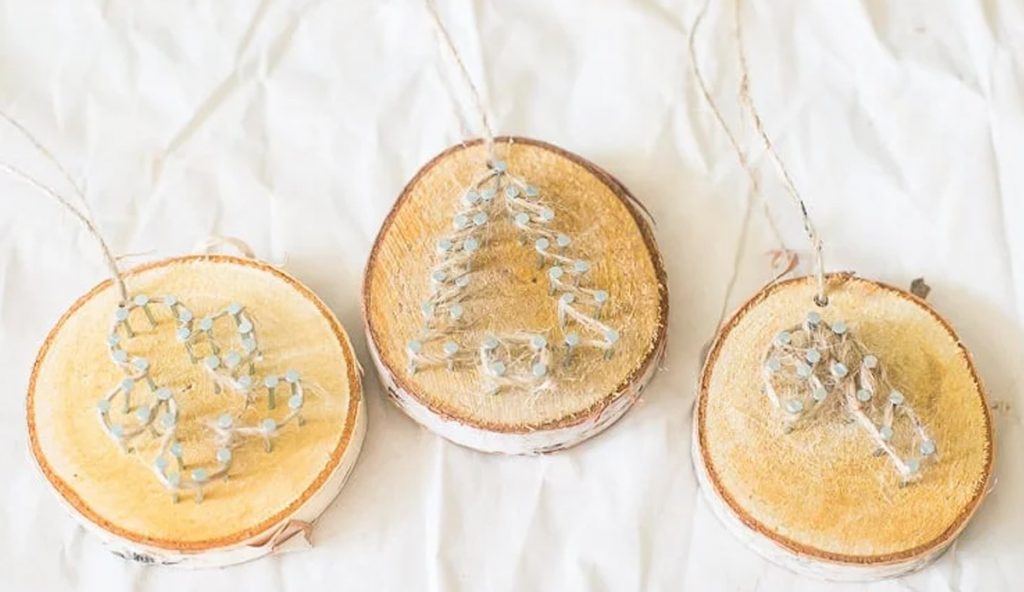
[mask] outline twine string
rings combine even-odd
[[[741,0],[734,0],[734,41],[737,53],[737,62],[740,72],[739,96],[741,104],[749,114],[752,124],[775,167],[790,198],[800,211],[805,231],[811,243],[815,258],[815,272],[817,291],[814,300],[820,306],[827,305],[827,298],[822,243],[804,202],[787,167],[775,148],[753,100],[750,88],[750,71],[743,43]],[[688,37],[689,55],[692,69],[702,96],[728,140],[739,162],[746,172],[750,183],[750,199],[761,194],[762,189],[760,179],[755,168],[742,148],[710,91],[702,74],[696,51],[696,34],[706,14],[710,0],[706,0],[695,18]],[[764,215],[780,247],[780,253],[789,253],[767,202],[762,200]],[[740,245],[744,245],[750,206],[749,200],[740,239]],[[736,268],[727,289],[726,306],[736,278]],[[790,270],[788,266],[776,279]],[[792,266],[793,258],[787,258]]]
[[[818,291],[814,299],[819,306],[825,306],[828,302],[824,270],[823,246],[819,235],[808,212],[808,209],[787,167],[775,147],[765,128],[762,118],[754,103],[751,92],[750,72],[743,41],[742,12],[742,0],[734,0],[734,33],[740,76],[739,94],[741,103],[749,112],[753,125],[777,171],[789,196],[800,211],[805,232],[811,243],[815,259],[815,272]]]
[[[710,0],[706,0],[697,15],[688,35],[688,54],[692,70],[702,96],[719,126],[726,136],[737,158],[749,178],[748,195],[734,257],[732,273],[727,285],[717,325],[720,326],[725,319],[738,278],[741,260],[745,249],[755,200],[760,199],[764,216],[778,245],[778,253],[789,253],[789,250],[775,221],[767,201],[762,198],[760,175],[750,163],[746,152],[741,148],[737,139],[712,95],[702,72],[697,58],[696,43],[697,32],[706,14]],[[785,269],[780,275],[784,275],[789,269]]]
[[[433,0],[424,0],[425,6],[438,35],[441,45],[455,64],[463,82],[470,92],[473,100],[473,107],[478,118],[489,160],[493,162],[497,160],[495,148],[495,135],[491,126],[481,93],[474,83],[466,65],[455,45],[449,32],[444,25]]]
[[[127,302],[128,294],[123,275],[118,266],[117,260],[91,216],[83,193],[73,181],[66,169],[62,167],[52,153],[43,146],[28,129],[0,109],[0,116],[22,134],[32,145],[60,171],[82,202],[84,208],[78,208],[57,191],[17,166],[5,161],[0,161],[0,169],[22,181],[55,200],[79,221],[98,244],[113,281],[118,290],[122,302]]]

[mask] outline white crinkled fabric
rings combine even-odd
[[[672,291],[669,356],[637,407],[607,432],[569,451],[536,458],[503,457],[461,449],[419,427],[389,402],[372,372],[365,379],[370,429],[352,479],[316,527],[313,549],[221,570],[191,572],[145,567],[114,556],[66,514],[35,470],[27,453],[23,401],[35,351],[60,314],[106,272],[90,238],[51,202],[10,178],[0,178],[0,398],[0,588],[7,590],[447,590],[822,590],[822,583],[775,567],[732,536],[700,498],[690,458],[690,415],[701,347],[713,334],[733,261],[746,193],[746,177],[698,93],[686,55],[686,34],[700,3],[678,0],[586,2],[439,0],[441,13],[487,101],[497,131],[549,140],[605,167],[653,211]],[[418,1],[336,2],[233,0],[206,3],[75,0],[0,0],[0,106],[34,131],[82,183],[112,248],[138,262],[186,252],[210,234],[237,236],[317,291],[347,327],[363,366],[372,367],[361,328],[359,297],[363,266],[376,231],[404,184],[431,157],[456,141],[475,118],[453,114],[452,97],[470,104]],[[953,549],[928,568],[897,581],[837,586],[837,590],[1012,590],[1024,579],[1024,460],[1024,232],[1024,5],[1018,0],[915,2],[749,0],[745,20],[754,98],[826,241],[829,265],[902,286],[922,275],[933,288],[929,301],[950,320],[971,350],[992,399],[1006,409],[995,413],[998,450],[994,491]],[[715,2],[696,44],[711,88],[734,128],[740,125],[728,3]],[[766,251],[777,245],[757,210],[730,307],[769,279]],[[739,135],[763,170],[766,193],[789,245],[805,249],[799,224],[752,133]],[[59,186],[60,178],[12,131],[0,127],[0,156]]]

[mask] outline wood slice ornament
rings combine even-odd
[[[701,486],[714,512],[737,536],[765,557],[798,572],[834,580],[864,580],[895,576],[924,566],[950,545],[979,506],[990,484],[993,458],[992,427],[985,396],[969,354],[946,321],[922,300],[905,291],[847,274],[828,275],[828,306],[813,305],[816,287],[812,277],[786,281],[766,287],[728,320],[712,345],[701,375],[694,423],[693,459]],[[805,385],[798,390],[785,386],[798,380]]]
[[[564,449],[600,432],[628,410],[653,375],[664,350],[668,300],[664,269],[649,226],[634,198],[614,178],[584,159],[543,142],[521,138],[497,138],[494,157],[482,141],[453,146],[427,164],[405,188],[378,235],[367,266],[364,289],[364,310],[371,355],[391,398],[416,421],[454,442],[489,453],[528,454]]]
[[[310,526],[339,492],[354,465],[367,426],[357,364],[345,332],[331,312],[308,288],[278,269],[255,260],[223,255],[195,255],[165,260],[139,267],[124,275],[132,298],[123,305],[112,281],[105,281],[78,300],[59,321],[42,346],[33,370],[27,402],[31,454],[69,512],[120,555],[144,562],[198,567],[219,566],[246,561],[276,551],[310,545]]]
[[[989,492],[995,446],[988,404],[970,355],[949,324],[921,298],[914,294],[848,273],[826,274],[821,240],[793,178],[771,140],[752,99],[749,68],[744,49],[740,0],[736,0],[733,14],[741,104],[802,221],[813,252],[815,275],[771,283],[721,325],[703,366],[695,407],[691,453],[698,481],[712,510],[733,534],[764,557],[796,572],[831,580],[872,580],[897,576],[926,566],[954,542]],[[704,82],[694,48],[703,9],[690,29],[690,57],[699,89],[749,177],[752,198],[758,197],[761,181]]]
[[[251,560],[270,553],[310,546],[312,525],[341,489],[356,461],[367,426],[358,363],[343,328],[322,301],[295,278],[253,257],[250,248],[236,238],[213,237],[204,247],[207,251],[221,244],[236,247],[245,257],[205,254],[166,259],[123,272],[88,211],[85,195],[62,166],[24,126],[0,110],[0,117],[24,136],[63,177],[79,205],[17,166],[0,160],[0,169],[40,191],[78,220],[96,242],[111,276],[76,301],[54,326],[41,347],[31,373],[26,403],[30,452],[46,480],[69,513],[119,555],[141,562],[196,567],[221,566]]]

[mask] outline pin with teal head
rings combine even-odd
[[[211,354],[204,359],[204,364],[208,370],[215,373],[222,364],[220,358],[216,355]],[[219,394],[221,390],[218,380],[214,380],[214,387],[215,393]]]
[[[481,200],[488,203],[492,201],[496,194],[495,188],[484,188],[479,191],[480,196]]]
[[[243,374],[236,379],[236,384],[238,389],[244,393],[248,394],[251,390],[253,385],[254,380],[252,374]],[[248,395],[247,400],[248,402]]]
[[[456,322],[462,319],[464,312],[463,305],[456,303],[449,306],[449,316],[452,321]]]
[[[120,364],[127,364],[129,357],[126,351],[121,349],[115,349],[112,353],[112,357],[114,361]]]
[[[580,338],[577,332],[571,332],[566,334],[564,339],[565,357],[565,365],[571,365],[574,353],[580,342]]]
[[[117,308],[114,314],[115,322],[124,328],[126,336],[130,338],[134,337],[135,334],[130,324],[129,317],[129,309],[122,305]]]
[[[473,224],[478,227],[483,226],[488,220],[488,216],[486,212],[480,211],[473,214],[472,219]]]
[[[101,399],[97,404],[97,409],[101,415],[106,416],[108,415],[111,407],[110,401],[106,399]]]
[[[583,260],[576,260],[573,265],[573,269],[574,273],[573,278],[574,283],[577,287],[579,285],[583,275],[589,271],[591,267],[590,262]]]
[[[300,427],[306,423],[301,413],[301,410],[304,402],[302,394],[296,394],[289,397],[288,404],[289,408],[296,418],[297,422]]]
[[[560,233],[556,237],[556,244],[559,249],[564,249],[568,247],[571,243],[571,239],[568,235]]]
[[[167,475],[167,481],[172,491],[172,499],[173,503],[178,503],[180,500],[179,495],[179,491],[181,480],[180,472]]]
[[[202,468],[197,468],[192,471],[191,476],[196,486],[195,503],[202,503],[204,498],[203,491],[204,486],[209,477],[207,471]]]
[[[521,231],[519,235],[519,243],[524,246],[528,241],[528,233],[527,231],[529,227],[530,217],[528,213],[524,212],[518,212],[513,217],[513,224]]]
[[[511,184],[506,187],[505,192],[506,197],[510,199],[514,199],[518,197],[520,193],[519,188],[516,186]]]
[[[447,279],[447,275],[445,271],[440,269],[437,269],[431,272],[430,276],[432,287],[433,292],[436,293],[439,291],[442,285]]]
[[[298,392],[299,387],[300,383],[300,375],[298,371],[293,369],[289,369],[285,375],[285,381],[289,384],[290,390],[290,396],[295,396]]]
[[[131,394],[136,384],[134,379],[130,378],[126,378],[121,381],[120,388],[124,394],[122,411],[126,414],[130,412],[132,408],[131,401]]]
[[[459,349],[458,345],[453,341],[447,341],[443,344],[442,349],[446,362],[448,370],[454,370],[455,357]]]
[[[175,441],[170,444],[168,449],[170,453],[176,460],[177,466],[179,471],[184,470],[183,453],[184,451],[182,445],[179,441]]]
[[[149,307],[150,300],[148,296],[141,294],[134,296],[133,301],[134,305],[142,309],[151,327],[156,327],[156,321]]]
[[[453,217],[453,225],[456,230],[464,230],[469,226],[470,222],[470,218],[464,214],[460,213]]]
[[[538,188],[532,185],[527,185],[524,191],[525,196],[531,199],[535,199],[539,196],[539,192]]]
[[[200,330],[206,333],[207,337],[212,339],[212,331],[214,324],[214,320],[209,317],[205,317],[199,321],[198,326]]]
[[[417,340],[410,340],[406,346],[406,352],[409,358],[409,374],[414,375],[417,370],[417,366],[416,362],[423,350],[423,345],[421,341]]]
[[[277,429],[277,425],[275,420],[271,418],[266,418],[260,423],[260,427],[265,443],[265,452],[269,453],[272,452],[273,447],[271,437]]]
[[[507,163],[502,160],[496,160],[490,163],[491,168],[494,172],[499,174],[503,174],[507,172]]]
[[[550,208],[544,207],[539,214],[539,220],[544,223],[547,223],[553,221],[555,217],[555,212]]]
[[[273,410],[276,406],[276,388],[279,383],[279,378],[275,375],[269,375],[264,380],[264,386],[266,387],[268,396],[268,408]]]
[[[560,327],[565,328],[567,322],[568,316],[565,311],[567,309],[572,306],[576,299],[575,294],[569,292],[565,292],[559,297],[558,318]]]
[[[488,352],[492,352],[497,349],[500,344],[496,338],[492,336],[488,336],[483,340],[482,345],[483,349]]]
[[[542,270],[546,259],[546,253],[550,246],[550,240],[542,236],[535,241],[534,247],[538,254],[537,261],[537,268]]]
[[[232,351],[227,353],[224,357],[224,363],[227,368],[232,370],[241,364],[242,358],[241,354],[234,351]]]
[[[154,462],[154,467],[161,475],[165,475],[169,463],[165,457],[159,456]]]
[[[463,206],[467,207],[471,207],[475,206],[480,202],[481,198],[480,194],[474,190],[470,190],[465,193],[462,198],[462,202]]]
[[[615,344],[619,341],[620,335],[617,329],[609,328],[604,331],[604,335],[606,346],[604,356],[605,360],[610,360],[614,352]]]
[[[845,322],[841,321],[837,321],[831,325],[831,330],[837,335],[841,336],[847,333],[848,328]]]
[[[184,324],[188,324],[193,320],[194,316],[192,312],[188,308],[181,307],[178,313],[178,319],[180,323]]]
[[[862,363],[865,368],[870,370],[875,369],[878,365],[878,358],[873,355],[868,355],[863,358]]]
[[[593,294],[594,301],[597,306],[597,314],[600,315],[609,299],[609,295],[607,291],[603,290],[596,290]]]
[[[216,459],[219,465],[219,470],[224,472],[224,479],[227,480],[228,476],[228,470],[230,467],[233,456],[229,447],[220,447],[216,452]]]
[[[254,326],[252,322],[248,319],[242,318],[237,326],[238,333],[242,336],[247,336],[253,332]]]
[[[548,370],[547,365],[541,362],[537,362],[532,365],[531,371],[534,378],[538,380],[542,379],[547,376]]]
[[[138,371],[143,372],[148,372],[150,365],[148,359],[143,357],[137,357],[132,360],[132,364]]]
[[[170,308],[174,312],[175,308],[179,303],[176,297],[172,295],[166,295],[163,299],[163,304]]]
[[[548,275],[550,283],[549,291],[549,295],[553,296],[557,289],[565,272],[563,268],[559,266],[553,266],[548,271]]]
[[[469,237],[463,241],[463,246],[462,244],[463,251],[469,254],[475,253],[480,248],[480,243],[478,239],[474,237]]]

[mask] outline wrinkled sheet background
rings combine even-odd
[[[571,149],[613,172],[654,212],[670,276],[672,303],[669,357],[641,405],[605,434],[573,450],[541,458],[498,458],[460,449],[421,429],[383,399],[376,377],[365,377],[370,425],[364,451],[348,486],[318,524],[315,550],[217,571],[189,572],[131,564],[111,555],[63,513],[26,453],[23,402],[31,362],[47,331],[71,302],[104,277],[104,268],[89,237],[51,202],[9,178],[0,179],[0,398],[0,588],[7,590],[529,590],[820,590],[823,586],[765,563],[725,533],[699,497],[689,459],[691,409],[700,349],[715,329],[732,266],[746,195],[746,179],[696,90],[685,48],[697,3],[665,0],[483,2],[450,0],[440,8],[487,98],[498,131],[539,137]],[[363,364],[369,366],[359,312],[360,275],[374,235],[404,183],[433,155],[458,140],[475,118],[455,115],[452,101],[466,99],[418,1],[341,2],[0,0],[0,106],[34,130],[87,189],[92,208],[115,250],[136,262],[183,253],[212,233],[243,237],[265,259],[280,263],[321,295],[349,329]],[[933,287],[931,302],[954,323],[975,357],[992,399],[1010,407],[998,413],[999,460],[995,490],[953,550],[922,573],[884,584],[836,586],[844,590],[1012,590],[1024,583],[1024,395],[1024,5],[1018,0],[963,2],[852,0],[817,3],[757,0],[744,13],[755,98],[827,241],[828,264],[903,286],[923,275]],[[738,117],[730,3],[716,2],[703,26],[697,47],[713,91],[766,179],[766,194],[790,247],[805,249],[800,227],[762,151]],[[770,277],[765,252],[776,245],[757,208],[730,308]],[[61,180],[12,130],[0,130],[0,156],[55,184]]]

